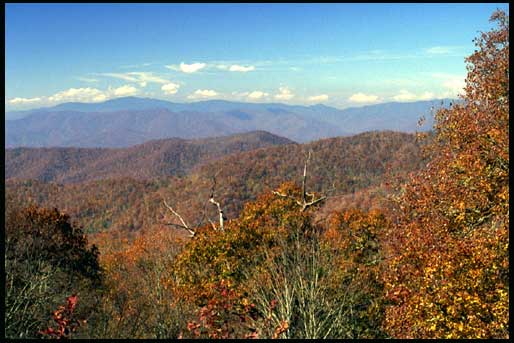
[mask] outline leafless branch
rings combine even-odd
[[[294,197],[288,194],[281,193],[277,191],[272,191],[272,193],[281,197],[288,198],[294,200],[299,206],[303,206],[303,203],[298,200]]]
[[[214,230],[217,230],[216,226],[213,221],[209,218],[207,216],[207,219],[211,225]]]
[[[307,166],[310,160],[311,154],[311,150],[309,150],[307,158],[304,164],[304,168],[302,182],[302,192],[303,202],[306,203],[306,189],[307,171]]]
[[[216,181],[216,177],[220,172],[219,170],[212,178],[212,184],[211,191],[209,196],[209,200],[205,202],[204,208],[202,212],[202,217],[197,219],[196,225],[194,226],[189,225],[179,213],[163,199],[163,202],[166,208],[175,216],[180,220],[181,224],[173,223],[161,223],[164,225],[168,225],[187,230],[192,238],[195,236],[197,230],[196,229],[202,225],[207,221],[211,224],[212,228],[216,231],[220,230],[224,232],[224,222],[226,219],[220,202],[215,200]],[[207,211],[207,202],[214,204],[216,206],[219,216],[219,229],[216,225],[208,216],[206,213]]]
[[[219,218],[219,229],[224,232],[224,222],[225,218],[224,215],[223,210],[219,202],[214,199],[215,194],[216,182],[216,176],[221,172],[219,171],[212,177],[213,183],[213,184],[211,188],[211,192],[209,200],[209,202],[213,204],[217,207]],[[213,227],[215,229],[217,228],[216,227],[213,222],[209,219],[209,221]]]
[[[302,197],[301,201],[290,195],[278,192],[279,191],[273,191],[272,193],[281,197],[289,198],[295,201],[301,208],[301,212],[305,211],[310,207],[323,201],[328,198],[326,196],[322,196],[316,199],[316,194],[312,193],[306,191],[307,175],[307,167],[311,157],[311,150],[309,150],[304,166],[303,172],[302,183]],[[306,200],[308,196],[311,200]]]
[[[183,225],[172,223],[165,223],[165,225],[170,225],[185,229],[186,230],[190,233],[190,237],[194,237],[194,236],[196,232],[192,229],[190,227],[185,221],[180,214],[173,209],[166,201],[167,200],[163,199],[164,204],[170,212],[177,217],[178,217],[182,224]]]

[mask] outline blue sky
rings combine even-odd
[[[473,38],[492,27],[488,20],[492,12],[498,8],[508,10],[508,4],[6,4],[6,60],[5,65],[6,111],[48,106],[71,101],[95,102],[122,96],[143,96],[181,102],[215,99],[257,102],[278,102],[307,105],[321,103],[341,108],[393,101],[409,101],[456,96],[462,88],[466,72],[464,58],[474,50]]]

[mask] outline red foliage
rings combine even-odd
[[[44,338],[54,338],[56,339],[71,338],[73,332],[75,332],[81,325],[86,323],[86,320],[79,320],[74,317],[74,312],[77,305],[78,299],[77,295],[73,294],[66,299],[66,306],[60,306],[57,310],[52,313],[53,320],[57,326],[56,328],[50,327],[46,329],[39,332]]]
[[[188,322],[187,327],[189,334],[194,338],[210,338],[214,339],[225,338],[258,338],[258,332],[250,325],[259,317],[253,303],[241,302],[241,295],[226,282],[222,280],[216,286],[212,297],[205,306],[201,307],[197,313],[197,319],[192,321]]]

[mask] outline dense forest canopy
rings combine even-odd
[[[204,141],[163,140],[127,149],[15,149],[7,151],[5,209],[5,336],[11,338],[449,338],[509,338],[509,16],[500,10],[490,16],[495,28],[476,37],[476,51],[466,59],[468,72],[462,101],[437,111],[432,133],[420,135],[394,132],[370,132],[300,144],[262,132]]]

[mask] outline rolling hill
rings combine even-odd
[[[145,143],[127,148],[112,149],[102,148],[17,148],[5,150],[5,178],[32,179],[44,182],[52,182],[65,183],[89,181],[107,178],[128,177],[139,179],[147,179],[177,175],[182,176],[186,174],[196,165],[208,162],[226,155],[275,145],[292,144],[291,140],[262,131],[258,131],[243,134],[205,139],[188,140],[176,138],[149,141]]]
[[[368,188],[377,189],[386,180],[405,177],[407,173],[418,169],[423,163],[420,151],[420,145],[413,134],[391,132],[370,132],[348,137],[331,138],[304,144],[281,144],[225,155],[194,166],[184,176],[162,176],[159,169],[148,169],[148,179],[136,179],[132,177],[121,177],[117,174],[112,178],[106,178],[65,184],[17,179],[6,180],[6,202],[27,204],[34,203],[48,207],[56,207],[67,213],[90,233],[108,230],[135,231],[160,224],[166,212],[161,200],[166,197],[189,222],[201,219],[204,209],[208,215],[215,216],[215,209],[206,203],[213,184],[212,177],[216,175],[215,197],[223,204],[227,217],[233,218],[240,212],[246,202],[254,199],[260,193],[287,181],[299,182],[306,152],[312,150],[312,158],[309,168],[308,188],[317,192],[333,189],[332,195],[341,195],[357,193]],[[128,162],[124,168],[132,168]],[[84,162],[94,164],[92,159]]]

